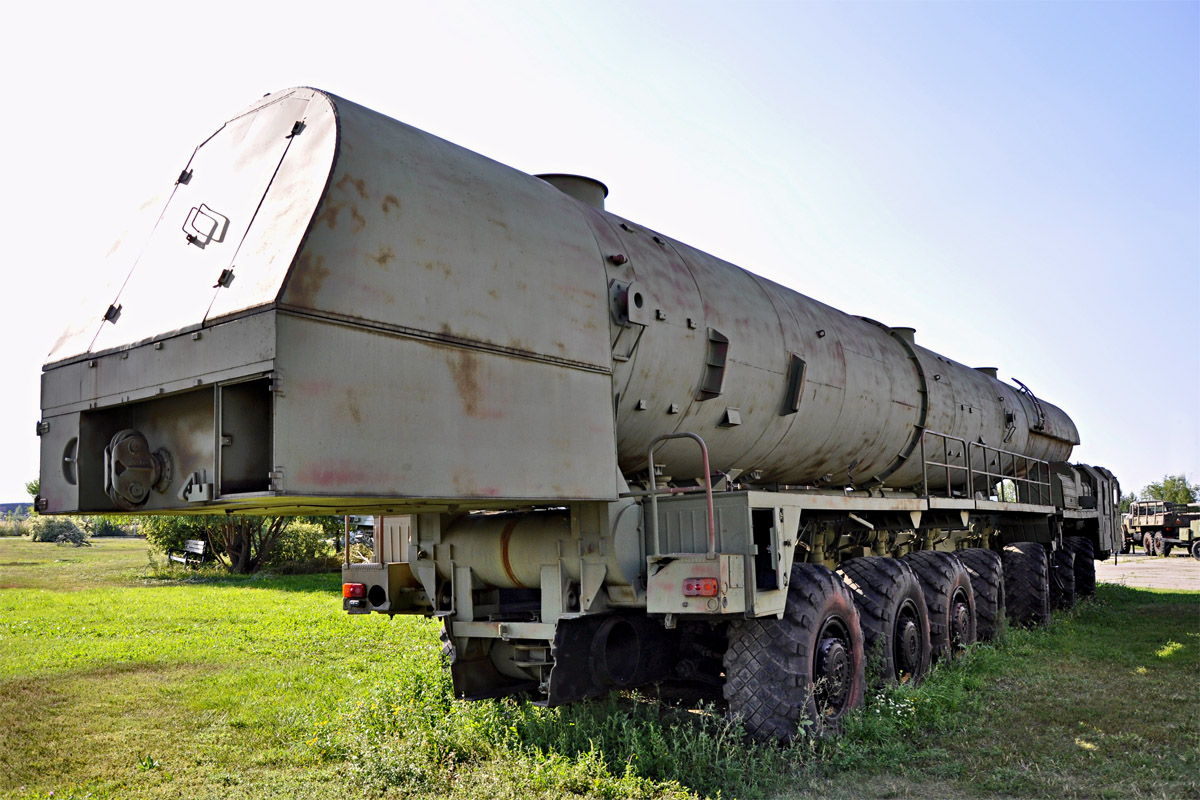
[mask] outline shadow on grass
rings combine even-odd
[[[178,586],[197,585],[221,588],[253,588],[306,593],[319,593],[340,596],[341,572],[322,572],[299,574],[281,574],[265,571],[244,575],[231,573],[218,566],[209,566],[197,569],[160,567],[141,575],[144,585]]]

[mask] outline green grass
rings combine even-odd
[[[966,659],[937,669],[923,685],[880,694],[849,721],[845,737],[828,742],[799,741],[787,748],[752,746],[717,711],[667,708],[641,696],[623,696],[551,710],[512,700],[478,703],[456,702],[438,659],[437,627],[422,619],[344,616],[337,595],[338,575],[227,577],[211,571],[194,574],[153,562],[142,540],[96,539],[92,548],[68,548],[0,538],[0,794],[20,798],[123,798],[564,797],[918,797],[1171,798],[1200,796],[1200,704],[1200,594],[1100,587],[1099,596],[1037,631],[1009,631],[998,645],[976,647]]]

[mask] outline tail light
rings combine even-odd
[[[366,589],[365,584],[359,583],[345,583],[343,586],[343,598],[360,599],[366,597]]]
[[[686,578],[683,582],[683,596],[717,597],[719,589],[719,583],[717,578],[709,577],[695,577],[691,578]]]

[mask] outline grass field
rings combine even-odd
[[[235,578],[212,574],[194,576],[152,565],[143,540],[99,538],[91,548],[68,548],[0,538],[0,793],[14,798],[61,798],[628,797],[856,798],[861,797],[1200,798],[1200,593],[1142,591],[1101,585],[1098,596],[1035,632],[1015,630],[950,667],[939,667],[922,686],[874,696],[835,742],[798,741],[788,748],[750,746],[720,714],[704,709],[672,709],[637,694],[550,711],[512,700],[469,704],[454,700],[438,659],[437,628],[423,619],[345,616],[340,610],[337,575]]]

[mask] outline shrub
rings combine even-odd
[[[30,532],[30,523],[26,520],[13,517],[12,519],[0,520],[0,537],[24,536]]]
[[[86,534],[69,518],[44,516],[40,515],[33,519],[30,525],[32,532],[32,542],[59,542],[81,544],[86,540]]]
[[[265,566],[272,571],[284,573],[299,573],[337,570],[340,562],[330,543],[323,525],[293,519],[281,532],[272,549]]]
[[[150,516],[142,518],[141,532],[155,549],[163,554],[173,550],[182,550],[189,539],[195,539],[205,541],[209,540],[208,531],[210,526],[215,527],[220,517],[200,516]],[[214,537],[215,544],[219,537]]]
[[[124,536],[128,535],[126,529],[115,519],[108,517],[94,517],[89,520],[88,529],[92,537],[107,537]]]

